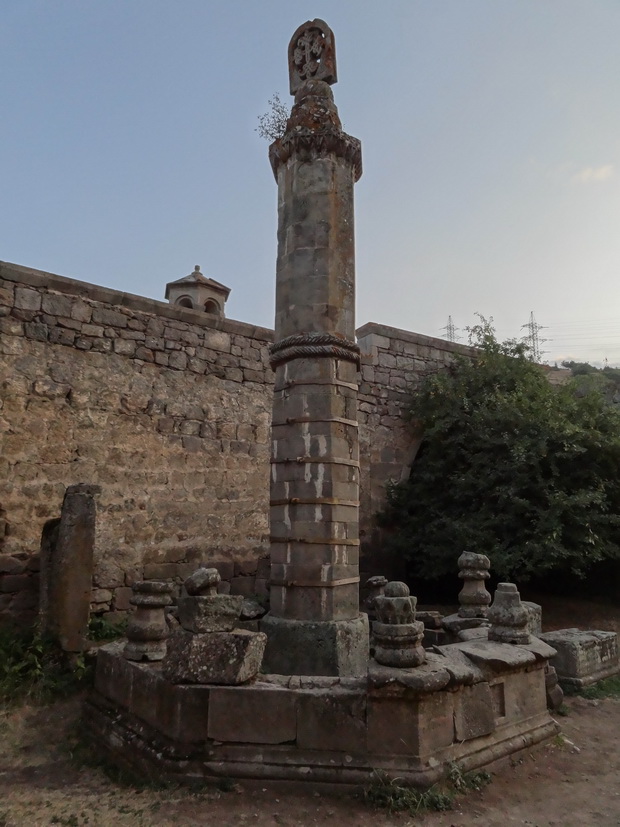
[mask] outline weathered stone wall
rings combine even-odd
[[[369,322],[357,330],[357,339],[361,349],[362,359],[361,381],[358,398],[358,417],[360,433],[360,520],[362,562],[361,583],[369,576],[378,573],[393,577],[403,576],[398,560],[388,560],[383,552],[380,533],[374,528],[374,516],[384,504],[387,481],[402,481],[408,475],[421,441],[421,435],[403,415],[411,389],[426,375],[443,368],[452,360],[455,353],[472,357],[476,351],[472,348],[452,342]]]
[[[268,567],[262,566],[262,583],[255,580],[259,558],[268,551],[268,450],[272,377],[267,354],[270,331],[12,265],[0,264],[0,431],[2,443],[0,458],[0,615],[25,616],[36,607],[36,561],[44,522],[59,515],[66,486],[78,483],[99,484],[93,603],[97,611],[126,610],[134,579],[184,577],[202,561],[214,562],[235,591],[265,591]]]
[[[97,612],[126,611],[134,580],[145,578],[184,578],[200,561],[215,564],[232,592],[266,595],[268,577],[269,441],[273,380],[267,353],[272,331],[10,264],[0,263],[0,617],[29,618],[37,607],[39,552],[44,523],[59,516],[66,486],[82,483],[99,485],[92,606]],[[375,324],[367,324],[357,332],[363,356],[359,401],[361,472],[361,526],[366,573],[387,572],[391,565],[383,559],[375,563],[369,550],[380,550],[371,519],[383,501],[386,481],[406,475],[419,444],[401,417],[408,387],[426,372],[444,366],[454,352],[471,353],[467,347]]]

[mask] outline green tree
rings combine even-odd
[[[523,581],[551,570],[569,570],[580,575],[596,561],[620,557],[620,413],[597,392],[576,394],[571,386],[553,387],[541,369],[529,360],[527,346],[512,340],[499,344],[490,322],[480,316],[480,324],[470,329],[470,343],[480,349],[477,360],[458,357],[447,369],[427,377],[413,393],[409,412],[414,427],[423,429],[423,440],[408,481],[389,487],[388,504],[379,522],[388,529],[387,544],[410,561],[411,575],[431,579],[455,572],[458,555],[465,549],[490,555],[495,574]]]

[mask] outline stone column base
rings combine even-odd
[[[362,613],[356,618],[348,620],[315,622],[286,619],[267,614],[261,621],[260,630],[267,634],[268,639],[263,664],[262,671],[269,674],[354,677],[366,674],[369,656],[369,628],[367,615]]]

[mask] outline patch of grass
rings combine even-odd
[[[578,691],[579,695],[587,699],[601,699],[613,697],[620,698],[620,675],[615,675],[602,680],[590,686],[582,688]]]
[[[113,623],[101,616],[94,615],[89,619],[88,630],[88,638],[93,641],[111,641],[124,636],[126,632],[127,624],[126,619]]]
[[[466,793],[472,791],[480,791],[491,782],[491,775],[485,770],[479,770],[467,773],[464,773],[461,767],[456,762],[450,762],[448,772],[448,779],[450,783],[458,793]]]
[[[364,800],[375,807],[393,812],[406,812],[414,816],[423,811],[445,811],[453,808],[455,794],[463,794],[473,791],[480,791],[491,782],[491,775],[484,770],[465,773],[459,765],[453,762],[448,765],[447,786],[441,787],[434,785],[427,790],[420,790],[400,784],[398,779],[391,779],[380,773],[376,773],[374,780],[364,789]]]
[[[570,714],[570,710],[568,706],[566,704],[562,703],[558,709],[554,711],[558,716],[565,717],[569,715]]]
[[[390,779],[376,772],[375,779],[364,789],[364,800],[376,808],[385,809],[391,812],[406,812],[414,816],[424,810],[444,811],[452,809],[453,803],[453,796],[449,793],[443,792],[434,786],[427,790],[422,791],[401,785],[398,779]]]
[[[0,632],[0,703],[9,704],[27,701],[35,703],[44,703],[80,690],[90,682],[92,675],[92,668],[81,655],[71,657],[64,653],[55,642],[41,634],[38,630],[18,630],[4,627]]]

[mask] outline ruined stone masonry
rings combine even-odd
[[[416,617],[416,601],[405,582],[371,579],[375,657],[370,654],[367,615],[359,613],[359,457],[357,389],[358,345],[354,342],[353,185],[360,173],[359,143],[342,132],[328,83],[336,82],[334,35],[322,20],[312,20],[297,29],[288,48],[290,79],[296,101],[285,136],[271,146],[271,158],[279,186],[279,231],[275,338],[270,357],[276,370],[272,422],[271,523],[271,609],[256,632],[236,627],[241,596],[218,594],[219,571],[203,566],[186,580],[178,606],[178,628],[171,632],[163,661],[144,663],[125,657],[119,643],[104,645],[98,652],[94,690],[86,702],[85,727],[95,745],[117,763],[170,780],[193,781],[216,776],[365,784],[379,773],[401,782],[430,787],[457,761],[463,771],[480,767],[550,738],[558,729],[547,710],[547,666],[554,649],[526,632],[528,615],[513,584],[501,584],[491,610],[489,636],[423,650],[424,621]],[[486,590],[467,587],[462,604],[475,613],[486,612]],[[472,583],[485,580],[487,558],[476,555],[464,559]],[[158,604],[159,620],[144,616],[142,630],[159,647],[163,608]]]
[[[179,584],[201,563],[215,564],[233,593],[266,595],[268,576],[268,516],[269,434],[273,380],[268,351],[273,331],[0,261],[0,617],[27,621],[37,613],[39,551],[45,522],[59,518],[66,487],[80,483],[99,485],[91,607],[98,613],[127,611],[135,580],[175,578]],[[372,516],[383,502],[385,481],[407,473],[417,445],[400,415],[408,386],[424,373],[446,364],[454,352],[469,353],[462,345],[368,323],[357,331],[361,355],[361,381],[358,395],[362,576],[377,572],[363,551],[372,538]],[[390,570],[383,560],[380,571]]]

